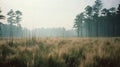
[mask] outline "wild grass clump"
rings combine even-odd
[[[14,42],[11,43],[11,42],[5,40],[1,40],[0,43],[0,67],[120,67],[120,38],[32,38],[30,39],[15,39]]]

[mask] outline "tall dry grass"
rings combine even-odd
[[[9,41],[4,40],[0,40],[0,67],[120,67],[120,38],[36,38],[26,39],[22,38],[24,39],[14,39],[14,41],[12,45]]]

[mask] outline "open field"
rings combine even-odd
[[[35,38],[27,39],[24,38],[20,39],[14,39],[14,42],[12,43],[7,40],[9,39],[6,39],[0,40],[0,67],[120,67],[120,38],[83,38]]]

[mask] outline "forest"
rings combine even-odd
[[[37,28],[32,30],[26,29],[28,28],[23,28],[19,22],[23,19],[22,18],[21,15],[22,17],[22,12],[18,11],[20,10],[14,12],[12,9],[8,12],[7,16],[8,14],[8,18],[7,19],[8,23],[6,24],[2,24],[4,23],[0,22],[0,37],[6,38],[11,37],[19,38],[22,37],[75,37],[76,35],[76,34],[75,30],[71,29],[72,30],[67,30],[63,27],[64,28]],[[3,20],[7,17],[4,17],[6,16],[0,15],[1,18],[0,19]]]
[[[113,7],[109,8],[110,9],[105,8],[101,8],[103,7],[102,1],[100,0],[96,0],[94,5],[93,6],[89,6],[89,4],[85,9],[85,11],[77,15],[75,19],[74,28],[76,29],[78,37],[116,37],[120,36],[120,30],[119,32],[120,26],[120,6],[119,4],[117,8]]]
[[[120,35],[120,30],[119,32],[120,26],[120,18],[119,20],[120,14],[120,5],[117,6],[117,8],[113,7],[106,9],[108,8],[103,8],[103,5],[101,0],[96,0],[94,5],[90,6],[91,5],[86,6],[86,7],[82,13],[78,14],[75,18],[74,22],[73,29],[66,30],[64,27],[60,28],[37,28],[32,30],[26,29],[28,28],[23,28],[20,23],[21,20],[22,22],[22,12],[18,10],[16,11],[15,12],[12,8],[7,14],[7,16],[2,15],[2,11],[0,11],[1,15],[0,13],[0,19],[2,20],[7,19],[7,24],[2,24],[5,22],[0,22],[0,37],[12,37],[10,36],[17,37],[36,37],[34,36],[39,37],[119,37]]]

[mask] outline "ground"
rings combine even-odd
[[[7,38],[5,39],[1,39],[0,42],[0,67],[120,67],[120,39],[119,37],[111,38],[65,38],[55,37],[53,38],[14,38],[13,43],[9,41],[11,40]]]

